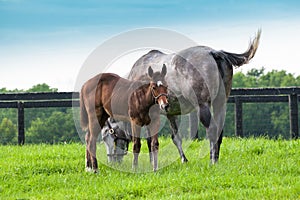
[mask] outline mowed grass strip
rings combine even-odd
[[[111,167],[103,163],[107,159],[104,153],[104,145],[99,145],[98,151],[99,165],[99,174],[93,174],[85,172],[85,148],[84,144],[38,145],[12,146],[0,146],[0,199],[300,199],[300,140],[270,140],[262,138],[239,139],[235,138],[225,138],[222,145],[219,163],[213,166],[209,164],[209,157],[207,150],[207,141],[193,142],[187,141],[186,152],[189,162],[181,165],[179,158],[171,163],[164,163],[165,153],[159,154],[160,164],[165,166],[155,173],[135,173],[130,169],[132,154],[126,156],[122,165]],[[169,138],[160,138],[162,153],[167,148],[171,156],[179,154]],[[141,159],[141,166],[151,168],[149,161]],[[143,150],[146,154],[147,150],[144,142]]]

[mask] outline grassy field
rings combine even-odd
[[[186,154],[190,161],[186,164],[181,164],[179,159],[165,163],[167,150],[171,156],[177,154],[174,144],[169,145],[171,139],[160,139],[162,150],[159,155],[161,169],[155,173],[132,173],[130,166],[132,155],[127,155],[122,165],[115,167],[123,170],[113,169],[105,164],[100,164],[99,174],[85,173],[84,168],[84,158],[85,146],[80,144],[42,145],[8,146],[0,146],[0,199],[300,199],[300,140],[293,141],[260,139],[247,139],[225,138],[221,148],[220,162],[212,167],[209,163],[209,156],[204,153],[206,142],[191,142],[186,148]],[[151,168],[148,159],[141,158],[141,166]],[[104,163],[106,159],[104,153],[98,157]],[[99,145],[101,150],[97,153],[103,151],[103,145]]]

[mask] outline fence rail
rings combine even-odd
[[[243,136],[243,103],[255,103],[278,102],[282,102],[289,103],[290,127],[290,132],[291,138],[295,139],[299,137],[298,116],[298,106],[300,91],[300,87],[291,87],[287,88],[262,88],[240,89],[232,89],[228,102],[235,104],[235,134],[238,136]],[[44,93],[14,93],[0,94],[0,108],[14,108],[18,109],[18,143],[22,145],[25,141],[24,109],[31,108],[61,107],[79,107],[79,92],[46,92]]]

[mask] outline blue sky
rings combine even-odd
[[[295,0],[240,1],[236,0],[219,1],[213,0],[196,0],[190,1],[178,0],[124,1],[120,0],[104,1],[88,0],[84,1],[60,0],[0,0],[0,67],[1,71],[0,80],[0,87],[26,89],[35,84],[45,82],[51,86],[59,88],[61,91],[72,90],[72,85],[82,64],[88,55],[99,45],[112,36],[131,29],[147,27],[155,27],[171,29],[186,35],[200,44],[207,45],[217,49],[222,49],[235,52],[243,52],[247,47],[250,37],[254,35],[258,28],[262,28],[263,34],[260,48],[252,64],[242,69],[245,71],[251,67],[259,67],[264,66],[268,69],[284,69],[299,76],[300,66],[297,70],[296,61],[293,57],[297,57],[297,50],[300,43],[299,37],[300,31],[300,2]]]

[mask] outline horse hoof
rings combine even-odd
[[[91,173],[93,172],[93,169],[90,167],[86,167],[85,171]]]
[[[211,165],[216,165],[218,163],[218,159],[212,159],[211,161]]]
[[[91,173],[97,174],[98,173],[98,169],[93,169],[89,167],[86,167],[86,172]]]
[[[132,165],[132,168],[133,172],[137,172],[138,168],[138,165],[134,165],[136,164]]]
[[[184,157],[181,159],[182,164],[183,163],[187,163],[188,161],[188,159]]]

